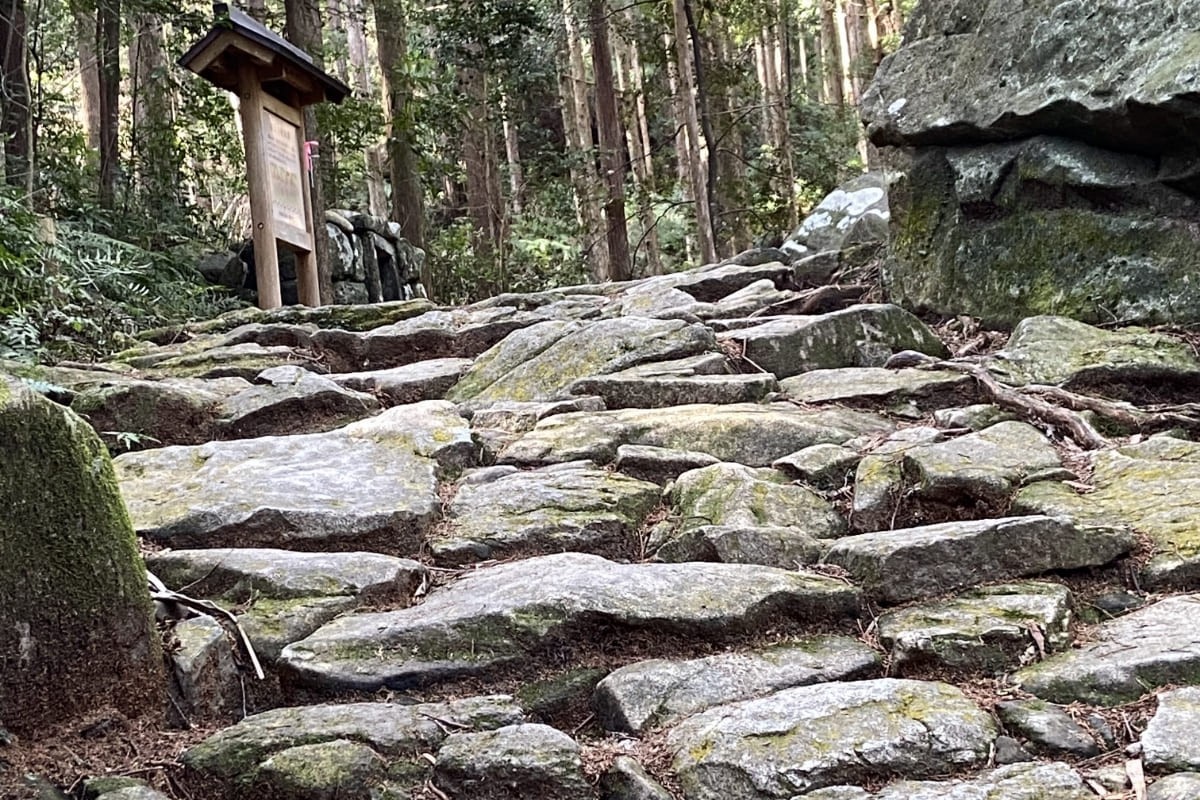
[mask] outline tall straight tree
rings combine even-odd
[[[562,15],[566,48],[566,63],[560,72],[560,92],[566,138],[572,152],[571,174],[577,214],[584,237],[582,252],[594,279],[603,281],[609,261],[607,250],[608,246],[597,189],[599,178],[596,167],[586,66],[583,54],[583,41],[579,29],[577,9],[574,0],[563,0]]]
[[[33,138],[28,65],[27,24],[25,0],[0,0],[0,136],[3,140],[4,166],[4,177],[7,183],[21,188],[28,198],[33,192]]]
[[[600,149],[600,163],[607,189],[604,205],[604,211],[609,260],[605,277],[614,281],[628,280],[631,276],[628,235],[625,213],[625,166],[624,147],[617,104],[612,56],[608,32],[608,12],[606,0],[589,0],[589,16],[593,69],[596,85],[596,107]]]
[[[400,225],[404,238],[417,247],[425,247],[424,224],[424,205],[413,140],[413,128],[409,106],[412,93],[412,78],[409,70],[406,17],[403,0],[374,0],[376,30],[379,60],[382,74],[385,111],[388,118],[388,167],[391,186],[391,218]],[[430,277],[427,273],[421,277],[427,291],[432,289]]]
[[[322,24],[319,0],[285,0],[286,27],[285,34],[292,43],[310,55],[319,67],[323,64]],[[325,223],[325,211],[328,206],[325,189],[331,182],[318,176],[317,180],[311,181],[312,190],[311,195],[314,224],[314,248],[317,264],[319,294],[322,305],[334,302],[328,235]],[[329,153],[328,142],[319,129],[314,107],[310,106],[304,110],[305,141],[318,141],[320,154]],[[318,170],[332,168],[332,157],[318,158]]]
[[[134,14],[132,22],[133,34],[129,48],[129,60],[133,81],[130,92],[133,108],[132,144],[138,200],[143,208],[164,210],[178,206],[178,187],[180,183],[180,157],[175,143],[174,120],[170,75],[165,53],[164,29],[162,19],[156,14],[142,10]]]
[[[100,128],[99,73],[97,47],[96,13],[89,0],[77,0],[78,4],[73,6],[80,78],[81,123],[86,131],[88,147],[98,151],[100,140]]]
[[[102,208],[112,209],[115,205],[120,158],[118,144],[120,88],[121,84],[120,47],[121,0],[97,0],[97,50],[99,66],[99,109],[100,113],[99,182],[98,200]]]
[[[698,109],[700,92],[697,79],[692,34],[693,25],[689,0],[673,0],[673,15],[678,84],[679,106],[682,110],[689,141],[689,159],[688,170],[694,201],[697,236],[701,259],[706,264],[717,260],[710,194],[709,167],[709,144],[701,135],[700,113]]]

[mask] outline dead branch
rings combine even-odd
[[[234,614],[210,601],[197,599],[168,589],[154,574],[147,572],[151,600],[180,606],[210,617],[232,634],[240,649],[250,662],[259,680],[265,680],[265,674],[252,644],[250,640]]]

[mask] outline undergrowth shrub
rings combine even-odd
[[[78,223],[61,222],[52,231],[12,193],[0,190],[0,358],[26,360],[94,359],[127,345],[139,330],[166,324],[214,316],[239,305],[238,301],[202,284],[199,275],[190,266],[192,258],[173,251],[155,253],[90,230]]]

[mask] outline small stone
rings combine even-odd
[[[384,759],[367,745],[343,739],[296,746],[279,752],[262,762],[257,773],[265,791],[296,800],[368,800],[372,795],[371,790],[381,782],[386,766]]]
[[[1194,800],[1200,796],[1200,772],[1182,772],[1163,777],[1150,786],[1146,800]]]
[[[1032,761],[1033,757],[1023,748],[1019,742],[1009,736],[1000,736],[995,739],[993,755],[996,765],[1004,765]]]
[[[1049,755],[1061,754],[1082,758],[1089,758],[1099,754],[1100,750],[1092,736],[1061,707],[1037,700],[1002,701],[996,708],[998,716],[1009,731],[1026,739],[1037,753]]]
[[[1141,740],[1144,750],[1143,760],[1147,768],[1163,772],[1200,770],[1200,688],[1188,687],[1160,693],[1158,697],[1158,709],[1147,725]]]
[[[819,490],[834,490],[839,489],[851,483],[854,472],[861,457],[856,451],[844,445],[826,444],[818,444],[791,454],[772,463],[773,467],[793,476]]]
[[[567,735],[551,727],[538,724],[522,724],[476,733],[453,733],[446,738],[438,752],[434,775],[435,783],[451,796],[481,800],[509,800],[515,797],[536,797],[540,800],[586,800],[597,795],[583,774],[578,745]]]
[[[600,779],[600,800],[672,800],[672,795],[648,774],[644,768],[634,759],[628,756],[618,756]]]

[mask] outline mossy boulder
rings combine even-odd
[[[584,775],[579,746],[565,733],[542,724],[521,724],[480,732],[454,733],[447,737],[438,753],[434,773],[435,783],[453,796],[475,800],[517,800],[536,796],[540,800],[591,800],[597,797],[597,792]]]
[[[761,800],[786,800],[829,785],[877,780],[899,773],[915,777],[936,775],[984,764],[998,731],[991,717],[953,686],[941,683],[888,679],[814,685],[784,690],[762,698],[716,707],[683,721],[669,734],[668,745],[674,753],[674,767],[686,796],[694,800],[721,800],[734,797]]]
[[[883,279],[890,299],[909,308],[943,314],[971,314],[992,323],[1012,325],[1025,317],[1043,314],[1067,316],[1087,322],[1161,323],[1194,321],[1200,317],[1200,287],[1193,278],[1200,265],[1200,235],[1195,228],[1196,200],[1186,192],[1158,180],[1152,160],[1067,140],[1040,137],[1015,144],[919,148],[905,164],[892,187],[892,243]]]
[[[4,456],[0,461],[0,507],[5,509],[4,534],[0,538],[0,720],[20,734],[108,704],[134,715],[159,711],[164,700],[164,679],[144,568],[107,451],[95,432],[74,413],[28,390],[18,381],[0,375],[0,441],[4,441]]]

